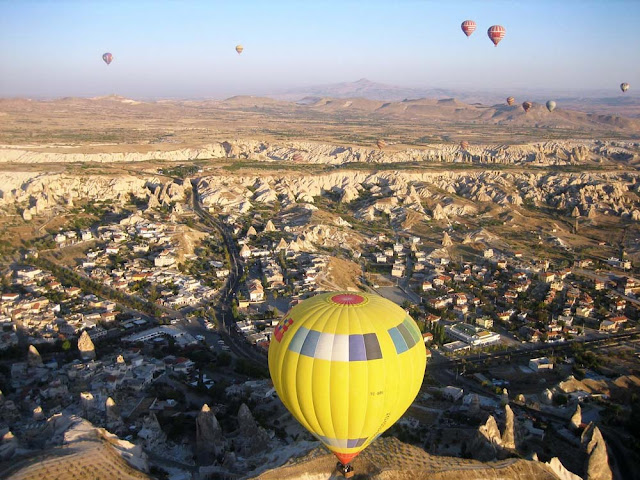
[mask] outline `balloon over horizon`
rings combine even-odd
[[[546,102],[546,106],[549,112],[553,112],[554,109],[555,111],[556,106],[556,102],[552,100],[550,100]]]
[[[622,92],[626,92],[630,87],[629,83],[625,82],[621,84],[620,87],[622,91]]]
[[[526,102],[523,102],[522,107],[526,114],[532,107],[532,103],[528,101],[524,101]]]
[[[490,39],[494,44],[495,47],[497,47],[499,42],[504,38],[506,34],[506,30],[503,26],[499,25],[495,25],[488,28],[487,34]]]
[[[235,49],[238,54],[241,54],[243,52],[244,48],[243,46],[239,44],[240,45],[236,45]]]
[[[104,61],[108,66],[112,61],[113,59],[113,55],[111,53],[107,52],[102,55],[103,62]]]
[[[461,24],[461,28],[467,37],[470,37],[473,32],[475,31],[477,26],[475,21],[471,20],[466,20]]]
[[[507,98],[506,101],[509,106],[512,106],[515,102],[515,98],[512,96],[511,96]]]
[[[269,369],[276,392],[285,406],[299,422],[329,449],[345,466],[365,448],[399,419],[409,407],[417,395],[422,385],[426,363],[426,352],[420,331],[411,317],[398,305],[377,295],[360,292],[331,292],[314,296],[293,307],[280,322],[274,331],[269,349]]]

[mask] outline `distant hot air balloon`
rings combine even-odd
[[[532,106],[532,103],[528,101],[524,101],[526,102],[523,102],[522,107],[526,114],[531,108]]]
[[[549,112],[552,112],[556,107],[556,102],[552,100],[550,100],[546,102],[546,106]]]
[[[379,149],[382,150],[385,146],[386,148],[386,142],[382,139],[378,139],[376,143]]]
[[[241,54],[243,52],[244,48],[242,45],[236,45],[235,49],[238,54]]]
[[[426,363],[425,349],[420,330],[407,312],[394,303],[377,295],[360,292],[331,292],[314,296],[293,307],[283,318],[273,332],[268,354],[269,371],[277,394],[292,415],[339,459],[343,471],[351,471],[350,461],[401,417],[419,393],[423,381]]]
[[[460,148],[463,150],[468,150],[469,146],[470,145],[468,141],[464,140],[460,142]]]
[[[511,96],[506,99],[508,105],[511,106],[515,103],[515,98],[512,96]]]
[[[470,37],[472,33],[476,30],[476,22],[472,20],[466,20],[461,24],[461,28],[467,37]]]
[[[488,29],[487,33],[490,39],[494,44],[497,48],[498,43],[503,39],[506,33],[506,29],[499,25],[494,25]]]
[[[298,163],[303,161],[303,156],[299,153],[295,153],[292,158],[294,162]]]
[[[629,83],[624,82],[624,83],[621,84],[620,87],[622,91],[622,92],[626,92],[630,87]]]
[[[113,56],[111,53],[107,52],[106,54],[105,52],[102,56],[103,61],[108,65],[112,62],[113,58]]]

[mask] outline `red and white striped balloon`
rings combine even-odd
[[[466,20],[461,24],[461,28],[464,33],[468,38],[476,29],[476,22],[472,20]]]
[[[498,43],[503,39],[506,33],[506,29],[499,25],[494,25],[488,29],[487,33],[490,39],[494,44],[497,48]]]

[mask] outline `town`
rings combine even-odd
[[[507,415],[507,429],[522,419],[527,438],[542,440],[545,434],[539,423],[575,410],[587,418],[600,418],[619,404],[601,372],[615,368],[587,347],[591,345],[629,362],[627,346],[636,348],[640,285],[622,249],[620,258],[553,261],[494,246],[487,231],[466,234],[463,242],[479,250],[474,256],[455,253],[452,226],[444,229],[439,245],[412,232],[389,228],[366,236],[360,249],[318,248],[318,236],[296,233],[291,214],[271,216],[262,206],[203,204],[198,182],[174,180],[152,193],[143,209],[135,197],[127,210],[105,205],[96,221],[76,229],[63,228],[33,242],[2,276],[0,355],[5,359],[19,358],[28,345],[27,360],[5,363],[1,420],[6,426],[3,459],[16,454],[16,435],[32,447],[39,444],[53,417],[72,412],[144,447],[156,472],[172,470],[152,452],[170,452],[170,459],[193,471],[195,459],[207,458],[212,467],[200,467],[200,474],[254,470],[264,460],[251,455],[252,437],[247,432],[261,424],[263,440],[272,445],[307,435],[280,409],[266,373],[266,355],[274,329],[288,309],[317,292],[340,289],[363,290],[385,296],[405,308],[419,325],[427,349],[428,367],[422,394],[405,421],[393,428],[404,438],[420,438],[434,453],[464,455],[470,449],[486,450],[473,435],[449,452],[431,435],[419,434],[427,412],[439,435],[446,435],[449,416],[462,411],[475,426],[483,409],[502,419],[506,403],[524,409]],[[184,417],[210,426],[200,427],[193,448],[177,439],[194,434],[185,429]],[[347,261],[352,269],[352,284],[339,284],[341,263]],[[227,414],[240,415],[236,424],[224,419]],[[352,226],[340,216],[339,226],[348,231]],[[569,429],[559,433],[575,444]],[[278,423],[265,419],[279,410]],[[574,430],[584,423],[573,418]]]

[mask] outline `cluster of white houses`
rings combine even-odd
[[[203,284],[193,276],[180,272],[177,268],[177,251],[171,242],[177,226],[152,222],[135,214],[116,225],[98,227],[99,238],[111,241],[101,250],[88,251],[86,259],[79,268],[92,278],[116,289],[132,294],[140,282],[148,282],[156,285],[159,296],[159,303],[172,308],[180,308],[186,306],[194,306],[211,299],[218,291],[214,288]],[[225,279],[229,274],[229,270],[221,261],[211,260],[212,273],[216,278]],[[112,255],[121,255],[127,259],[120,267],[111,269],[107,268]],[[127,240],[128,250],[122,248]],[[150,254],[150,246],[154,246],[154,251]],[[185,255],[185,258],[195,258],[195,256]]]
[[[79,287],[63,287],[51,273],[31,266],[16,267],[12,281],[13,285],[20,287],[23,293],[3,293],[0,302],[0,349],[7,348],[17,343],[15,332],[18,321],[29,343],[35,344],[55,341],[61,339],[77,337],[83,329],[96,334],[105,330],[99,328],[99,324],[108,324],[115,321],[117,313],[115,303],[92,294],[84,294]],[[56,291],[60,303],[51,302],[46,296]]]

